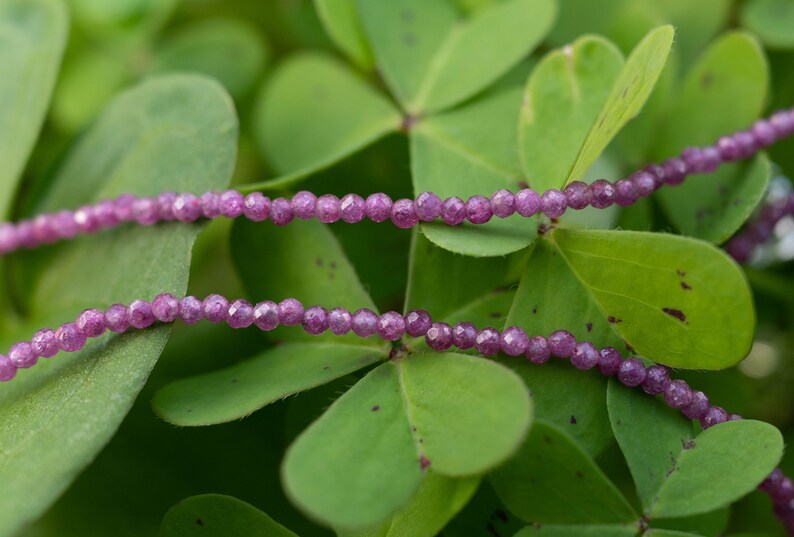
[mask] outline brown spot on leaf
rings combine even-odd
[[[419,458],[420,466],[421,469],[424,470],[432,464],[430,460],[428,459],[422,454]]]
[[[204,524],[203,520],[199,518],[200,519],[196,519],[196,524],[203,527],[204,525]]]
[[[676,274],[681,277],[685,277],[687,273],[681,270],[676,270]]]
[[[577,478],[584,480],[585,478],[585,477],[584,473],[580,470],[576,470],[575,474]]]
[[[589,323],[586,323],[586,328],[588,332],[591,332],[593,327],[593,324],[591,322],[587,322]]]
[[[681,288],[685,290],[691,290],[692,288],[690,285],[683,281],[680,283]]]
[[[322,259],[320,258],[316,258],[315,263],[318,267],[322,267],[323,265],[324,264]]]
[[[232,378],[230,382],[232,383],[230,384],[235,384],[239,382],[239,379],[235,378]]]
[[[684,450],[688,450],[693,448],[697,445],[695,439],[690,439],[682,442],[682,447]]]
[[[552,444],[553,442],[552,438],[549,436],[544,436],[544,442],[547,444]]]
[[[617,318],[613,316],[608,316],[607,320],[608,320],[609,323],[614,324],[618,324],[622,322],[623,322],[622,319]]]
[[[535,305],[532,310],[533,315],[534,314],[537,314],[538,308],[538,307],[539,306]]]
[[[372,412],[376,412],[380,410],[380,406],[378,405],[373,405],[371,409]]]
[[[502,313],[498,312],[492,312],[490,315],[491,318],[497,319],[502,317]]]
[[[570,418],[570,424],[572,425],[576,425],[577,423],[576,417],[573,414]]]
[[[708,72],[706,72],[702,77],[700,82],[702,87],[705,89],[710,87],[714,80],[714,77],[712,73]]]
[[[669,315],[686,324],[687,322],[685,314],[681,310],[673,308],[669,308],[665,307],[666,308],[662,308],[662,311]]]

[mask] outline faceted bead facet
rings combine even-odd
[[[432,221],[439,217],[441,213],[442,200],[435,194],[431,192],[423,192],[418,196],[414,202],[414,210],[420,221],[428,222]]]
[[[168,323],[173,322],[179,317],[180,311],[180,302],[178,298],[169,293],[163,293],[156,296],[152,301],[152,312],[158,321]]]
[[[281,301],[278,306],[278,319],[279,323],[285,326],[296,326],[302,322],[304,313],[304,307],[301,302],[294,298],[288,298]]]
[[[128,308],[122,304],[114,304],[105,309],[105,320],[107,329],[113,332],[120,333],[124,332],[130,327]]]
[[[75,323],[79,330],[84,333],[87,337],[92,338],[98,337],[104,333],[106,329],[106,323],[104,313],[97,309],[87,309],[80,313],[77,318]]]
[[[425,340],[429,347],[437,351],[443,351],[449,349],[452,344],[452,328],[447,323],[439,322],[434,322],[428,330],[425,336]]]
[[[493,328],[486,328],[479,331],[478,332],[475,338],[475,347],[480,354],[487,355],[494,355],[498,353],[500,349],[500,336],[499,331]]]
[[[646,368],[642,361],[637,358],[627,358],[620,364],[617,375],[620,382],[627,386],[633,387],[642,384],[646,376]]]
[[[203,318],[211,322],[216,323],[225,322],[228,317],[228,312],[229,304],[227,299],[221,295],[217,294],[210,294],[203,301],[202,308]]]
[[[255,305],[253,312],[253,324],[263,331],[269,331],[275,329],[279,323],[279,307],[275,302],[269,301],[262,301]]]
[[[513,326],[506,329],[501,333],[500,340],[500,346],[502,351],[509,356],[520,356],[525,352],[529,343],[529,338],[525,331],[518,327]]]
[[[402,315],[394,311],[390,311],[383,314],[379,317],[377,327],[378,333],[382,339],[390,341],[395,341],[400,339],[405,333],[405,321]]]
[[[302,323],[304,330],[311,335],[318,335],[324,332],[328,329],[328,313],[326,309],[320,306],[311,306],[305,310]]]
[[[432,324],[432,319],[428,312],[421,310],[414,310],[405,315],[405,319],[406,333],[413,337],[423,337]]]
[[[229,304],[226,322],[232,328],[237,329],[249,327],[253,322],[253,306],[246,300],[238,299]]]

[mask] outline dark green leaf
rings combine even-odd
[[[789,49],[794,48],[794,4],[789,0],[751,0],[743,5],[741,16],[743,25],[755,33],[765,44],[771,48]]]
[[[514,537],[531,537],[535,536],[544,537],[632,537],[636,536],[638,530],[636,525],[578,525],[572,526],[550,525],[545,524],[536,526],[529,526],[514,535]]]

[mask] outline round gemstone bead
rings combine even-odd
[[[777,139],[776,131],[769,121],[762,119],[755,122],[752,127],[751,131],[757,146],[761,148],[767,147],[773,144]]]
[[[692,399],[689,405],[683,408],[682,407],[682,412],[688,419],[696,419],[698,420],[704,417],[710,407],[710,403],[708,397],[701,391],[696,390],[692,392]]]
[[[747,131],[739,131],[732,136],[738,148],[740,158],[746,158],[754,154],[758,149],[755,138],[751,132]]]
[[[304,313],[304,307],[301,302],[294,298],[288,298],[281,301],[278,306],[278,319],[279,323],[285,326],[296,326],[302,322]]]
[[[718,424],[723,423],[729,418],[726,412],[722,407],[716,406],[710,406],[700,421],[703,429],[706,429]]]
[[[455,324],[452,330],[452,341],[453,345],[462,350],[470,349],[474,346],[477,334],[477,330],[474,324],[469,322],[460,322]]]
[[[510,356],[521,356],[526,350],[529,343],[529,338],[525,331],[518,327],[513,326],[504,330],[500,337],[500,347],[503,352]]]
[[[328,318],[328,324],[331,332],[337,335],[343,335],[348,333],[352,327],[352,315],[344,308],[337,307],[330,311]]]
[[[646,376],[646,368],[642,361],[636,358],[628,358],[620,364],[617,375],[620,382],[627,386],[633,387],[642,384]]]
[[[718,139],[716,146],[722,160],[729,162],[734,161],[740,158],[740,148],[732,136],[723,136]]]
[[[488,222],[492,218],[493,214],[489,200],[486,197],[479,195],[471,196],[466,204],[467,206],[467,219],[474,224],[483,224]]]
[[[154,225],[159,219],[159,206],[156,199],[147,197],[137,198],[134,202],[132,208],[133,217],[140,225]]]
[[[672,408],[683,408],[692,403],[692,391],[686,382],[682,380],[673,380],[669,382],[665,388],[664,393],[665,402]]]
[[[414,203],[414,210],[420,221],[428,222],[432,221],[439,217],[441,213],[442,200],[435,194],[431,192],[422,192],[416,199]]]
[[[159,219],[163,221],[172,221],[176,218],[174,210],[174,203],[177,197],[177,194],[173,192],[163,192],[158,195],[156,199],[158,205]]]
[[[152,301],[152,312],[156,320],[166,323],[174,322],[180,316],[180,302],[178,298],[169,293],[163,293],[157,295]]]
[[[546,363],[550,358],[551,354],[547,339],[541,336],[535,336],[530,338],[525,353],[526,358],[532,363],[538,365]]]
[[[777,137],[782,138],[794,134],[794,116],[785,111],[781,111],[772,115],[769,121],[771,126],[775,129]]]
[[[638,197],[646,197],[652,194],[656,189],[656,183],[653,176],[646,171],[637,171],[631,175],[629,179],[632,183],[635,191]]]
[[[405,320],[399,313],[392,311],[382,314],[379,318],[377,328],[379,334],[383,339],[391,341],[399,340],[405,333]]]
[[[80,232],[85,233],[93,233],[99,230],[100,226],[93,213],[92,206],[84,206],[74,211],[74,220]],[[40,216],[46,220],[47,220],[46,214]],[[34,226],[36,221],[34,219]]]
[[[772,494],[779,486],[782,481],[785,477],[784,473],[780,468],[776,468],[764,479],[758,487],[761,490],[770,494]]]
[[[254,192],[247,195],[244,199],[244,214],[247,219],[256,222],[261,222],[266,220],[270,213],[270,208],[271,202],[269,198],[265,196],[260,192]]]
[[[289,200],[280,197],[273,200],[271,204],[271,219],[274,224],[281,226],[287,225],[293,220],[294,216],[293,210]]]
[[[18,368],[29,368],[36,364],[38,358],[32,346],[28,341],[14,343],[10,348],[8,354],[9,360]]]
[[[352,324],[352,330],[357,336],[366,338],[374,335],[377,331],[378,315],[366,308],[358,309],[353,315]]]
[[[615,185],[615,194],[614,199],[616,204],[623,207],[627,207],[632,205],[637,201],[638,195],[633,184],[630,180],[623,179],[616,182]]]
[[[487,355],[494,355],[498,353],[500,349],[500,336],[499,331],[493,328],[486,328],[479,331],[478,332],[475,338],[475,347],[480,354]]]
[[[738,262],[743,263],[749,259],[755,249],[756,245],[754,241],[749,236],[738,235],[729,241],[726,247],[726,251]]]
[[[655,183],[655,188],[657,189],[664,185],[665,173],[663,166],[658,164],[652,163],[646,166],[643,171],[645,171],[650,174],[653,178]]]
[[[120,333],[125,332],[129,327],[129,319],[128,310],[126,306],[122,304],[114,304],[105,309],[105,320],[107,329],[113,332]]]
[[[405,317],[405,327],[407,335],[414,337],[421,337],[425,335],[432,324],[432,320],[430,314],[423,310],[412,310]]]
[[[201,204],[202,212],[205,218],[212,219],[216,218],[221,215],[220,198],[220,194],[216,192],[207,192],[203,194],[199,198]]]
[[[348,194],[343,197],[340,202],[340,210],[342,220],[347,223],[356,223],[364,219],[367,214],[367,202],[360,196],[356,194]]]
[[[574,367],[580,370],[588,370],[598,365],[599,359],[599,352],[592,343],[588,342],[577,343],[576,348],[571,357],[571,362]]]
[[[549,349],[552,355],[563,358],[569,358],[573,353],[576,347],[576,340],[573,334],[566,330],[558,330],[549,335],[548,339]]]
[[[130,326],[131,326],[137,329],[142,329],[150,326],[154,323],[155,318],[152,312],[150,303],[143,300],[134,300],[128,307],[128,318]]]
[[[9,358],[5,355],[0,354],[0,382],[4,382],[12,380],[16,375],[17,371],[17,367],[11,362]]]
[[[669,158],[662,165],[664,172],[664,183],[671,186],[679,185],[685,180],[687,171],[686,165],[680,158]]]
[[[515,207],[517,212],[524,217],[531,217],[540,212],[541,206],[541,198],[539,194],[533,190],[526,188],[518,191],[515,196]]]
[[[599,352],[599,358],[598,365],[601,372],[604,376],[613,376],[617,375],[622,361],[622,357],[620,353],[617,349],[610,347],[604,347]]]
[[[669,382],[669,374],[667,368],[659,365],[654,365],[647,368],[646,373],[646,377],[642,385],[643,391],[650,395],[657,395],[664,392]]]
[[[19,244],[15,226],[9,223],[0,223],[0,254],[15,251]]]
[[[227,190],[220,195],[219,200],[219,208],[222,216],[229,218],[236,218],[240,216],[244,213],[244,198],[242,194],[235,190]]]
[[[441,215],[444,222],[449,225],[458,225],[465,221],[468,213],[468,210],[465,202],[461,198],[452,196],[443,201]]]
[[[75,237],[78,233],[79,229],[74,219],[74,215],[71,211],[63,210],[55,214],[53,218],[53,227],[59,238],[67,239]]]
[[[414,208],[414,204],[411,200],[403,198],[398,200],[392,205],[391,214],[391,219],[395,226],[399,228],[406,229],[415,226],[419,220]]]
[[[715,171],[719,166],[721,162],[721,157],[717,148],[713,146],[707,146],[702,149],[703,160],[702,173],[709,173]]]
[[[103,200],[93,205],[93,214],[99,226],[106,228],[116,226],[119,222],[114,202],[109,200]]]
[[[173,216],[178,220],[184,222],[192,222],[197,220],[201,215],[202,210],[200,200],[195,196],[191,194],[181,194],[173,201]]]
[[[740,415],[735,413],[730,413],[729,415],[728,413],[727,421],[736,421],[741,420],[744,418]]]
[[[591,205],[596,208],[601,209],[607,208],[614,203],[615,193],[615,188],[611,183],[604,179],[598,179],[591,184],[592,198]]]
[[[338,197],[332,194],[326,194],[321,196],[317,199],[315,211],[318,220],[323,223],[332,223],[338,221],[341,216],[340,203],[341,203]]]
[[[700,173],[704,172],[705,160],[702,149],[698,147],[687,147],[682,152],[680,158],[685,164],[689,173]]]
[[[83,348],[86,343],[86,337],[77,327],[74,323],[66,323],[56,330],[56,339],[61,350],[68,352],[76,352]]]
[[[452,328],[447,323],[439,322],[434,322],[428,330],[425,336],[425,340],[429,347],[437,351],[443,351],[449,349],[452,344]]]
[[[275,303],[271,301],[262,301],[255,306],[253,312],[253,324],[262,330],[267,331],[275,329],[279,323],[279,306]]]
[[[202,305],[202,310],[203,318],[211,322],[216,323],[225,322],[228,317],[229,302],[226,298],[218,294],[211,294],[204,299]]]
[[[57,232],[53,229],[52,220],[48,215],[37,215],[32,222],[32,229],[37,243],[42,244],[50,244],[55,242],[59,239]]]
[[[383,193],[377,193],[369,196],[366,200],[366,214],[372,221],[379,222],[383,222],[392,216],[392,201],[390,197]]]
[[[588,206],[592,200],[592,191],[586,183],[579,181],[574,181],[565,187],[565,193],[568,207],[575,210],[581,210]]]
[[[118,196],[114,202],[116,216],[120,222],[131,221],[134,219],[133,214],[133,207],[136,197],[130,194],[123,194]]]
[[[328,313],[325,308],[318,306],[311,306],[305,310],[302,324],[305,331],[311,335],[319,335],[328,329]]]
[[[186,296],[180,301],[179,310],[179,315],[181,319],[185,324],[190,325],[195,324],[203,318],[203,302],[194,296]]]
[[[774,502],[779,503],[786,503],[794,499],[794,481],[787,477],[783,477],[776,488],[771,492],[771,496]]]
[[[306,191],[300,191],[293,196],[291,203],[292,209],[295,216],[300,219],[306,220],[314,217],[317,199],[313,193]]]
[[[89,338],[93,338],[98,337],[104,333],[106,329],[106,323],[104,313],[97,309],[87,309],[80,313],[77,318],[75,323],[79,330]]]
[[[242,299],[237,299],[229,305],[226,322],[232,328],[237,329],[249,327],[253,322],[253,307],[249,301]]]
[[[55,356],[59,350],[58,343],[53,330],[46,328],[35,333],[31,340],[31,345],[35,353],[40,357],[49,358]]]
[[[35,237],[32,222],[30,221],[22,221],[17,224],[17,231],[21,246],[28,248],[35,248],[38,244]]]
[[[515,203],[515,197],[513,193],[506,189],[501,189],[493,194],[490,201],[493,215],[494,215],[500,218],[506,218],[512,215],[516,212]]]
[[[556,189],[550,189],[541,195],[541,211],[549,218],[558,218],[564,214],[567,208],[567,199],[565,194]]]

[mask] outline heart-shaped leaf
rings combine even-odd
[[[491,474],[492,483],[498,495],[510,510],[525,521],[545,524],[610,523],[631,522],[639,517],[613,484],[586,453],[565,433],[555,426],[543,421],[536,421],[528,438],[516,455]]]
[[[46,360],[30,370],[21,371],[17,379],[0,389],[0,443],[7,447],[0,455],[0,479],[8,496],[0,505],[0,534],[7,536],[48,507],[108,442],[132,404],[165,345],[170,329],[164,325],[143,332],[104,336],[81,352]],[[224,188],[234,167],[237,123],[231,100],[220,85],[202,77],[181,75],[153,78],[118,97],[74,148],[39,207],[41,211],[77,206],[124,192],[149,195],[165,190],[200,192]],[[200,227],[172,224],[156,227],[123,227],[70,243],[55,251],[33,294],[31,324],[42,326],[71,319],[82,309],[150,297],[159,292],[185,293],[192,245]]]
[[[187,498],[178,503],[167,512],[163,520],[159,535],[165,537],[297,537],[295,534],[276,522],[265,513],[247,503],[233,497],[217,494],[207,494]]]
[[[507,458],[524,439],[531,419],[530,399],[521,380],[507,369],[483,359],[453,354],[414,355],[395,362],[388,362],[374,370],[340,398],[294,442],[287,452],[282,471],[285,489],[297,504],[313,517],[341,529],[360,529],[378,524],[407,504],[419,486],[426,468],[447,476],[462,476],[482,473]],[[453,389],[437,389],[442,384]]]
[[[743,5],[741,16],[742,23],[763,41],[769,48],[782,49],[789,49],[794,48],[794,4],[788,0],[751,0]]]
[[[567,526],[542,524],[544,525],[530,526],[526,527],[514,535],[514,537],[620,537],[633,537],[637,535],[637,525],[575,525]]]
[[[374,60],[359,17],[355,0],[314,0],[316,12],[329,36],[340,49],[355,63],[367,71],[373,67]]]

